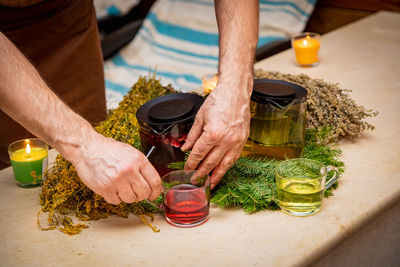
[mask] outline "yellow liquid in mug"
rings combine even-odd
[[[277,191],[279,200],[279,204],[282,209],[283,210],[291,214],[299,216],[305,216],[313,214],[317,212],[321,209],[324,192],[323,188],[321,185],[320,181],[315,181],[308,179],[294,177],[286,179],[277,184]]]

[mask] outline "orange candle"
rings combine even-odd
[[[318,53],[320,46],[319,34],[313,33],[303,33],[293,37],[292,40],[292,46],[294,49],[296,58],[296,62],[300,65],[305,66],[317,65],[319,61],[318,57]]]
[[[217,85],[218,81],[218,75],[216,74],[210,74],[202,77],[202,84],[204,93],[207,94],[211,92]]]

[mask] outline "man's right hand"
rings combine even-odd
[[[118,204],[122,202],[130,203],[141,201],[145,199],[153,200],[157,198],[161,192],[161,180],[159,175],[155,169],[147,159],[141,152],[129,145],[104,137],[97,133],[88,143],[77,149],[81,151],[75,151],[69,159],[76,169],[80,178],[91,190],[100,195],[108,202],[112,204]]]
[[[122,202],[130,203],[148,199],[153,200],[161,193],[161,182],[160,177],[154,168],[142,153],[131,146],[103,136],[94,131],[91,125],[80,116],[73,111],[54,94],[43,80],[37,71],[15,46],[0,31],[0,109],[31,132],[59,151],[62,155],[74,165],[82,181],[92,190],[103,197],[108,203],[117,204]]]

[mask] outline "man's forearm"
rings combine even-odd
[[[74,148],[85,143],[84,139],[96,134],[90,124],[64,104],[48,87],[34,67],[30,63],[14,45],[0,32],[0,108],[11,117],[33,133],[57,149],[67,157],[71,156],[76,153]]]
[[[211,187],[214,188],[226,172],[240,156],[244,143],[249,135],[250,109],[249,105],[253,82],[253,64],[258,35],[258,0],[215,0],[216,12],[220,38],[218,84],[214,90],[209,95],[197,114],[195,121],[182,148],[183,152],[193,148],[185,164],[185,169],[197,169],[197,175],[209,174],[212,170],[211,181]]]
[[[254,55],[258,39],[258,0],[215,0],[216,13],[219,31],[220,52],[219,53],[220,60],[219,65],[219,81],[225,83],[234,83],[243,85],[249,81],[252,77]],[[247,88],[247,93],[251,93],[251,88]],[[244,87],[238,86],[238,90]]]
[[[130,203],[147,199],[154,200],[161,192],[161,180],[155,169],[141,152],[131,146],[100,135],[92,128],[90,124],[64,104],[48,87],[35,69],[10,41],[0,32],[0,108],[11,117],[21,124],[27,129],[54,147],[68,160],[72,163],[83,183],[96,193],[100,195],[109,203],[116,204],[123,202]]]

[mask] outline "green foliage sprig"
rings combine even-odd
[[[211,201],[221,207],[241,207],[247,212],[251,213],[267,209],[274,210],[279,208],[274,201],[274,197],[276,193],[276,188],[274,176],[274,167],[279,162],[275,160],[243,158],[242,156],[236,163],[225,175],[222,180],[213,191]]]
[[[273,210],[279,209],[276,200],[276,188],[274,171],[276,166],[282,160],[268,159],[257,159],[241,157],[229,171],[225,175],[222,180],[212,192],[211,202],[221,207],[241,207],[247,212],[252,213],[266,209]],[[344,170],[344,164],[339,158],[341,151],[335,143],[329,143],[332,128],[321,128],[319,129],[306,129],[305,150],[304,157],[310,159],[316,160],[326,165],[330,165],[338,168],[341,175]],[[176,162],[169,165],[169,167],[177,169],[183,169],[185,162]],[[337,188],[337,182],[329,189],[325,191],[325,196],[332,195],[332,190]]]

